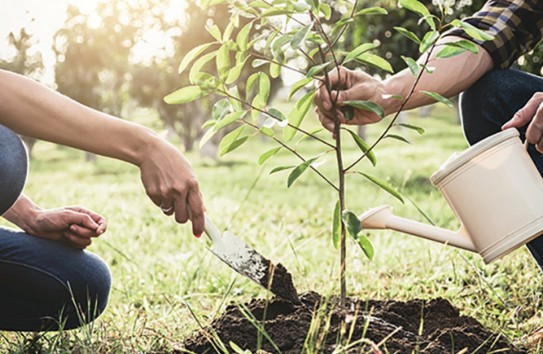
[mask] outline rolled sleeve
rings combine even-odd
[[[485,41],[477,40],[472,37],[462,29],[455,29],[446,34],[459,36],[479,44],[489,53],[493,60],[495,67],[506,68],[510,66],[521,56],[534,48],[542,37],[543,19],[543,0],[489,0],[483,8],[472,16],[462,20],[493,36],[492,40]]]

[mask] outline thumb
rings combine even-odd
[[[504,124],[502,125],[501,129],[503,130],[511,128],[520,128],[527,124],[531,119],[531,116],[527,115],[524,110],[521,110],[516,113],[515,114],[512,119],[511,119]]]

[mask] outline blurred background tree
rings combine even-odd
[[[68,5],[64,23],[54,36],[53,47],[56,59],[54,71],[56,84],[59,91],[86,105],[114,115],[133,119],[136,109],[147,108],[146,114],[154,116],[170,137],[180,141],[186,151],[191,151],[202,134],[201,124],[212,116],[212,110],[218,98],[211,96],[203,101],[178,107],[165,104],[162,97],[188,82],[187,73],[177,74],[177,68],[183,57],[193,48],[210,40],[210,32],[201,29],[216,26],[222,33],[228,25],[224,5],[219,4],[203,10],[196,1],[186,1],[182,7],[172,12],[171,2],[158,0],[114,1],[102,1],[96,3],[94,10],[84,13],[75,5]],[[350,34],[341,44],[345,48],[352,48],[360,44],[371,42],[380,45],[373,51],[388,60],[395,72],[401,70],[406,66],[400,55],[417,57],[417,44],[396,32],[395,26],[405,27],[418,34],[423,33],[425,24],[419,25],[415,16],[407,11],[396,7],[397,0],[359,0],[359,8],[379,6],[388,9],[388,16],[358,16],[352,24]],[[9,33],[8,42],[12,54],[0,61],[0,67],[35,78],[39,77],[44,68],[41,54],[35,49],[36,39],[24,28]],[[481,8],[486,0],[442,0],[452,4],[450,17],[464,17]],[[540,74],[542,49],[537,49],[523,57],[516,66],[533,73]],[[269,65],[255,66],[254,57],[249,57],[241,75],[246,77],[260,70],[269,71]],[[329,0],[320,0],[330,5],[332,12],[329,24],[333,24],[345,10],[340,2]],[[383,72],[369,65],[362,65],[358,63],[350,66],[376,75]],[[272,96],[279,91],[283,83],[282,77],[277,77],[272,84]],[[261,35],[265,41],[266,28],[252,28],[251,38]],[[304,62],[303,58],[289,58],[293,66],[303,69]],[[245,23],[242,17],[238,27],[234,28],[233,38]],[[424,0],[428,7],[436,7],[436,0]],[[25,139],[31,153],[35,139]],[[214,70],[215,65],[207,65],[205,70]]]
[[[24,75],[36,79],[38,79],[44,67],[42,55],[35,49],[35,40],[31,34],[23,27],[17,32],[19,33],[10,32],[8,36],[8,42],[13,52],[13,56],[0,60],[0,68]],[[29,156],[31,156],[33,148],[36,142],[36,139],[30,137],[22,136],[22,139],[26,145]]]

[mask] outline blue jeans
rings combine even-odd
[[[109,270],[105,263],[97,256],[56,241],[47,240],[32,236],[20,231],[7,228],[0,228],[0,330],[35,331],[70,329],[79,327],[92,321],[104,311],[107,303],[111,282]],[[20,194],[26,179],[28,162],[26,152],[18,136],[8,129],[0,125],[0,215],[4,213],[14,202]]]
[[[471,145],[491,135],[500,131],[503,124],[512,118],[515,113],[525,105],[536,92],[543,92],[543,78],[523,72],[511,69],[504,70],[494,70],[486,74],[471,87],[462,94],[460,102],[462,122],[466,138]],[[543,235],[528,243],[527,246],[538,264],[543,270]],[[540,174],[543,175],[543,165],[542,156],[531,144],[528,151]],[[521,137],[524,141],[526,127],[519,129]]]

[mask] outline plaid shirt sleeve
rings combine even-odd
[[[491,55],[495,67],[506,68],[510,66],[522,55],[533,49],[542,37],[543,21],[543,0],[489,0],[480,11],[469,17],[462,20],[486,32],[494,37],[491,41],[480,41],[470,37],[463,29],[454,29],[446,34],[451,35],[459,36],[474,42],[480,45]]]

